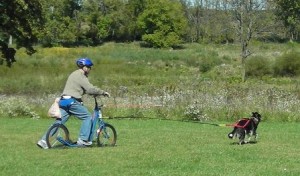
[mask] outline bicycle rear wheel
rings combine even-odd
[[[117,134],[115,128],[111,125],[107,123],[105,123],[104,127],[98,131],[97,132],[97,144],[99,147],[108,146],[115,146],[117,138]]]
[[[62,124],[57,124],[59,123],[52,125],[49,129],[46,134],[46,142],[49,148],[54,148],[61,147],[64,145],[58,140],[61,139],[65,141],[70,141],[69,136],[69,132],[67,128]]]

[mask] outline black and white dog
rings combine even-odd
[[[228,134],[228,136],[230,139],[234,138],[234,137],[239,139],[239,143],[240,145],[243,144],[250,142],[251,137],[254,137],[255,141],[257,139],[257,135],[258,136],[256,131],[261,120],[261,115],[257,112],[252,112],[252,116],[250,118],[246,118],[240,119],[235,125],[234,123],[234,127],[233,131]],[[247,140],[245,139],[247,134],[248,137]]]

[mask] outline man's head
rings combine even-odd
[[[79,66],[77,67],[83,70],[86,75],[88,75],[88,74],[91,69],[91,68],[93,65],[92,61],[88,58],[80,58],[76,61],[76,65]]]

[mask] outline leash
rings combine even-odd
[[[137,119],[142,120],[161,120],[174,121],[181,122],[196,123],[200,124],[209,125],[220,127],[233,127],[237,125],[235,124],[222,124],[207,122],[196,121],[188,120],[180,120],[168,119],[152,118],[146,118],[130,117],[102,117],[106,119],[111,119],[126,120],[126,119],[129,120]]]

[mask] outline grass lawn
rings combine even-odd
[[[117,129],[118,137],[117,146],[108,148],[76,148],[41,150],[36,146],[36,142],[52,121],[52,119],[43,119],[37,120],[21,118],[0,118],[0,175],[72,175],[135,175],[173,175],[198,175],[235,175],[239,176],[264,175],[280,176],[285,175],[300,175],[300,146],[299,123],[274,123],[262,122],[258,128],[259,138],[258,143],[239,146],[231,143],[234,141],[227,139],[227,133],[232,129],[228,127],[219,127],[195,123],[160,120],[109,120]],[[71,136],[75,140],[81,121],[71,118],[67,124],[72,132]]]

